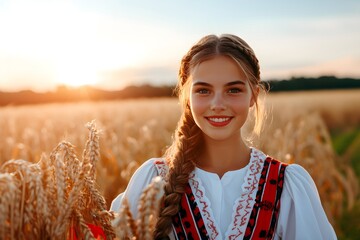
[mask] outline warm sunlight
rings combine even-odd
[[[114,21],[110,18],[90,11],[82,11],[75,6],[68,2],[44,2],[40,5],[14,2],[10,4],[5,12],[0,12],[0,30],[4,30],[0,42],[0,65],[5,62],[9,66],[6,73],[0,71],[0,78],[5,79],[9,76],[39,85],[43,85],[44,89],[52,84],[59,85],[78,86],[99,84],[107,79],[102,78],[104,72],[114,71],[139,64],[145,48],[139,36],[136,41],[114,30],[123,27],[127,27],[129,31],[133,26],[125,26],[125,21]],[[46,72],[47,76],[40,79],[36,72]],[[31,65],[31,72],[27,70]],[[11,21],[11,25],[6,24]]]
[[[97,72],[90,68],[88,69],[80,69],[76,67],[78,66],[74,66],[72,67],[68,67],[63,69],[59,69],[56,76],[56,82],[61,85],[65,85],[75,87],[77,87],[85,85],[93,85],[97,83],[98,82],[97,73]]]

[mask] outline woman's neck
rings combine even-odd
[[[209,138],[205,138],[205,143],[204,150],[201,155],[200,155],[196,164],[200,168],[206,171],[212,172],[218,174],[220,178],[227,172],[230,171],[240,169],[246,166],[250,159],[250,154],[251,150],[243,141],[241,137],[239,137],[234,140],[228,141],[217,141]]]

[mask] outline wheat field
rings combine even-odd
[[[155,180],[144,192],[144,196],[139,204],[143,212],[138,219],[133,219],[126,204],[119,214],[107,211],[112,199],[125,189],[130,177],[140,164],[151,157],[160,157],[170,141],[180,115],[180,107],[175,99],[164,98],[160,99],[144,99],[108,102],[36,105],[0,108],[0,207],[0,239],[24,239],[26,235],[36,239],[50,238],[57,239],[72,238],[74,231],[87,240],[95,237],[90,230],[90,223],[102,227],[104,236],[111,238],[133,237],[140,240],[150,235],[156,213],[155,208],[161,188],[160,182]],[[351,210],[358,196],[358,181],[349,164],[336,154],[332,146],[329,130],[338,129],[350,129],[360,126],[360,90],[348,90],[346,91],[323,91],[268,94],[265,106],[267,115],[262,133],[258,136],[250,139],[255,146],[272,156],[286,162],[295,162],[305,167],[312,176],[318,188],[322,202],[328,217],[338,233],[342,233],[337,224],[337,220],[347,211]],[[247,125],[247,129],[251,128],[252,123],[251,118]]]

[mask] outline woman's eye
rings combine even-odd
[[[209,90],[205,89],[200,89],[196,91],[197,93],[202,94],[208,94],[211,92]]]
[[[237,88],[232,88],[228,90],[228,93],[232,93],[232,94],[236,93],[240,93],[241,91],[241,89]]]

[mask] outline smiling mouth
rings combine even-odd
[[[211,125],[215,126],[216,127],[222,127],[227,125],[231,122],[232,118],[233,117],[205,117]]]

